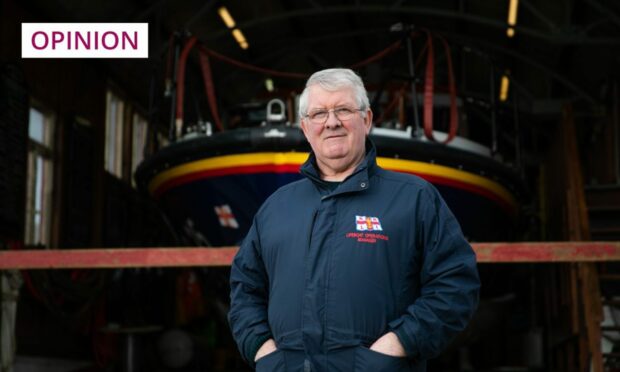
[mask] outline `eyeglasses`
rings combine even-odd
[[[338,107],[328,110],[321,109],[310,112],[304,117],[308,118],[311,123],[317,125],[324,125],[329,117],[329,113],[333,112],[337,119],[341,121],[345,121],[351,119],[353,115],[357,112],[364,111],[363,109],[358,109],[347,107]]]

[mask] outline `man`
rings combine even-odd
[[[312,74],[300,99],[301,129],[312,147],[312,154],[300,170],[306,179],[286,185],[271,195],[258,212],[231,268],[231,305],[229,319],[235,340],[243,357],[260,371],[425,371],[425,359],[437,356],[454,335],[465,327],[477,305],[479,285],[475,256],[462,234],[457,222],[433,186],[418,177],[383,170],[375,164],[375,147],[368,138],[372,122],[372,113],[363,83],[355,73],[347,69],[328,69]]]

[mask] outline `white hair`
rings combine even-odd
[[[307,116],[309,88],[314,85],[318,85],[325,90],[333,92],[347,88],[352,88],[354,92],[356,101],[364,117],[366,114],[366,110],[370,105],[366,90],[361,78],[355,72],[350,69],[342,68],[332,68],[319,71],[310,76],[302,93],[299,100],[299,117]]]

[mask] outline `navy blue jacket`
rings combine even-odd
[[[478,303],[479,280],[474,252],[464,238],[457,222],[437,191],[432,185],[418,177],[384,170],[376,165],[374,145],[367,140],[367,153],[362,165],[333,191],[320,179],[313,154],[302,167],[305,179],[284,186],[267,199],[256,215],[251,228],[232,264],[230,324],[241,354],[252,366],[257,349],[268,339],[273,337],[279,350],[258,360],[256,371],[425,371],[425,359],[437,356],[451,339],[465,327]],[[396,333],[407,353],[408,358],[396,358],[368,350],[371,344],[390,330]]]

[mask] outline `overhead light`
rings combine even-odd
[[[508,18],[507,22],[508,22],[507,36],[509,37],[513,37],[515,33],[514,26],[516,26],[517,20],[518,0],[510,0],[509,7]]]
[[[274,83],[272,79],[271,78],[267,78],[265,81],[265,86],[267,91],[269,92],[273,92],[274,90]]]
[[[499,98],[501,102],[505,102],[506,101],[508,97],[509,87],[510,82],[508,74],[504,74],[501,79],[500,91],[500,95]]]
[[[232,33],[235,39],[241,48],[245,50],[249,48],[249,45],[243,34],[239,29],[233,27],[237,26],[235,21],[225,6],[221,6],[223,7],[218,8],[218,13],[228,28],[232,29]]]
[[[234,29],[232,32],[233,35],[235,39],[238,43],[242,49],[246,49],[250,46],[249,45],[243,34],[240,29]]]
[[[226,7],[223,6],[218,9],[218,13],[228,28],[234,28],[236,24],[235,21],[231,15],[228,11]]]
[[[518,0],[510,0],[509,10],[508,17],[508,24],[511,26],[515,26],[517,22],[517,18]]]

